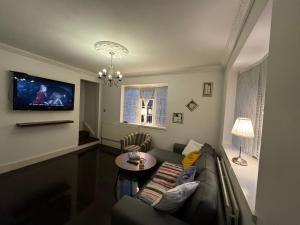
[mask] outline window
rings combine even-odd
[[[141,114],[141,122],[142,124],[146,123],[147,124],[151,124],[149,125],[153,124],[153,114],[152,110],[153,110],[154,99],[149,99],[148,101],[144,99],[140,100],[142,101]]]
[[[152,85],[148,87],[142,86],[141,87],[135,86],[124,86],[122,89],[122,102],[123,104],[121,108],[121,122],[140,125],[155,127],[166,127],[167,100],[167,96],[168,86],[156,86]]]
[[[243,140],[243,152],[247,153],[255,158],[259,158],[261,145],[263,122],[264,106],[265,98],[266,82],[267,66],[267,62],[265,59],[263,62],[255,66],[250,69],[239,74],[237,80],[236,100],[235,109],[235,118],[240,117],[246,117],[251,119],[254,129],[255,137],[252,139],[247,139]],[[240,138],[233,135],[233,146],[239,149],[240,143]]]

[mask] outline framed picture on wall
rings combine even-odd
[[[204,82],[203,85],[203,97],[212,97],[213,89],[213,82]]]
[[[192,100],[185,106],[192,112],[199,106],[194,100]]]
[[[182,124],[183,122],[183,113],[173,113],[172,123],[173,122],[174,123],[178,123]]]

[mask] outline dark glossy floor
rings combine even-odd
[[[114,184],[117,174],[117,168],[114,163],[115,156],[119,154],[118,150],[105,146],[101,146],[100,148],[98,168],[98,188],[95,200],[91,205],[84,210],[74,219],[66,225],[110,225],[111,215],[111,211],[112,207],[115,202],[114,191],[113,186],[114,188]]]
[[[82,150],[13,171],[0,175],[0,225],[90,225],[110,225],[110,221],[111,209],[115,202],[114,190],[114,186],[117,175],[117,168],[114,163],[115,156],[119,154],[119,150],[104,146],[97,146],[95,145]]]

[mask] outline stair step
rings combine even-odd
[[[87,138],[79,139],[79,145],[81,145],[96,141],[100,140],[98,138],[88,137]]]
[[[79,138],[85,138],[90,137],[90,133],[87,131],[82,130],[80,131],[79,132]]]

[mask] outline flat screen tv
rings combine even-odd
[[[74,93],[75,85],[70,83],[47,79],[39,77],[29,75],[24,73],[16,72],[12,72],[13,82],[13,110],[42,110],[46,111],[55,110],[74,110]]]

